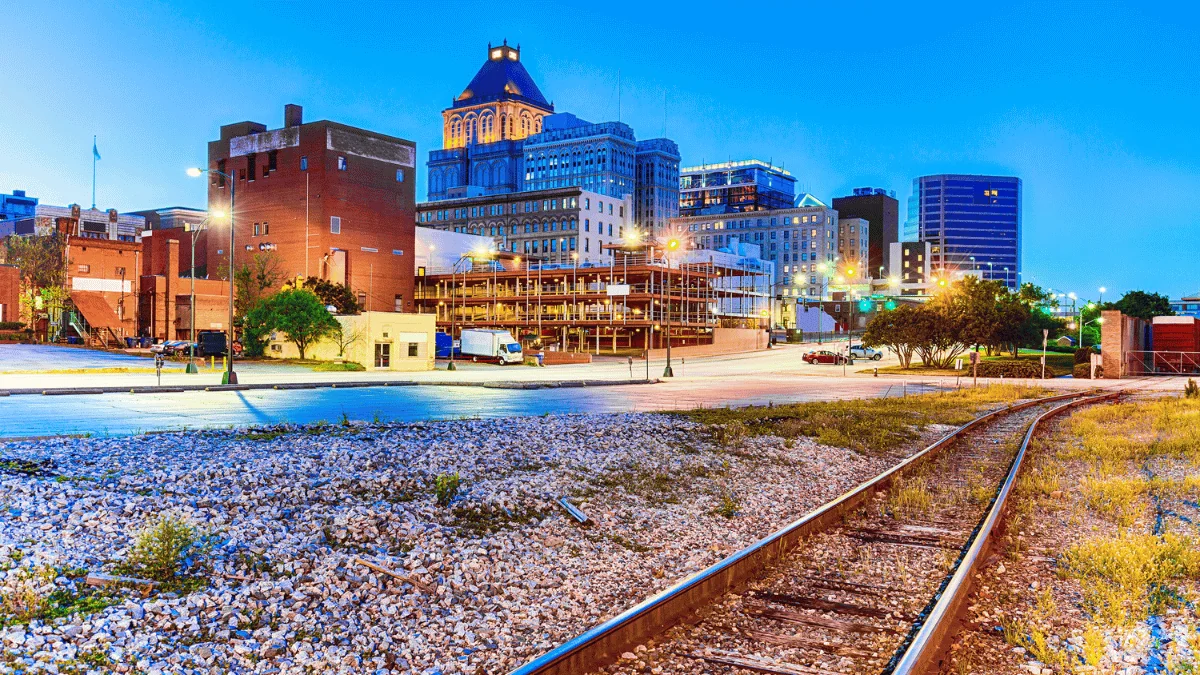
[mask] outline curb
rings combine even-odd
[[[661,378],[627,380],[579,380],[512,382],[443,382],[375,381],[320,382],[281,383],[277,384],[265,383],[226,385],[187,385],[60,388],[49,389],[28,388],[0,390],[0,397],[29,395],[58,396],[115,394],[152,394],[198,392],[216,392],[262,390],[306,390],[326,388],[335,389],[387,387],[474,387],[493,389],[526,390],[660,384]]]

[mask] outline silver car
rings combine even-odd
[[[878,361],[882,359],[883,353],[877,350],[859,345],[850,345],[849,351],[852,358],[858,358]]]

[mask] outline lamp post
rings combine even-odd
[[[197,225],[185,224],[185,231],[189,232],[190,236],[191,261],[189,274],[190,280],[190,302],[189,306],[190,324],[189,349],[189,361],[184,371],[188,374],[198,374],[198,369],[194,361],[196,340],[195,321],[196,306],[195,289],[195,257],[196,239],[199,233],[204,231],[209,219],[208,216]],[[212,214],[218,217],[222,215],[219,211]]]
[[[666,364],[663,377],[673,377],[673,371],[671,363],[671,322],[670,299],[670,253],[678,249],[680,243],[677,238],[670,238],[667,243],[666,249],[664,253],[667,263],[664,276],[666,292],[666,301],[664,309],[666,313],[665,334],[667,346],[666,349]]]
[[[235,269],[234,264],[235,228],[234,213],[236,180],[227,173],[213,169],[189,168],[186,173],[191,177],[199,177],[206,173],[219,175],[229,183],[230,189],[229,212],[229,229],[230,233],[229,242],[228,266],[229,272],[228,323],[227,358],[226,370],[222,378],[222,384],[227,385],[237,384],[238,380],[233,366],[234,358],[234,285]]]
[[[1106,291],[1106,287],[1103,287],[1103,286],[1098,288],[1099,294],[1099,304],[1103,305],[1103,295]]]

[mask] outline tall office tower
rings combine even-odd
[[[933,274],[975,273],[982,278],[1000,280],[1013,290],[1021,284],[1021,179],[1016,177],[942,174],[915,178],[913,184],[913,193],[909,201],[909,216],[905,231],[905,241],[929,241]]]
[[[855,188],[852,196],[834,198],[832,204],[841,219],[860,218],[869,222],[869,245],[868,268],[874,278],[881,278],[885,275],[890,244],[900,241],[899,222],[899,203],[896,199],[894,192],[878,188]]]
[[[638,141],[635,159],[635,187],[634,204],[635,225],[647,233],[660,238],[666,233],[670,219],[679,215],[680,154],[676,142],[665,138]]]
[[[795,178],[786,170],[758,160],[746,160],[688,167],[680,169],[680,195],[679,216],[711,215],[791,208],[795,205]]]

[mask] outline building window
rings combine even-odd
[[[273,172],[278,170],[277,162],[278,158],[278,151],[274,150],[268,151],[268,162],[266,172],[267,173]]]
[[[269,235],[269,223],[263,221],[262,226],[262,234],[265,236]]]
[[[419,347],[418,343],[412,342],[407,344],[408,348],[407,352],[409,357],[413,358],[418,357],[419,353]]]
[[[396,294],[394,297],[394,312],[403,312],[403,294]],[[419,275],[423,277],[423,274]]]
[[[254,223],[253,228],[253,236],[256,236],[254,237],[260,236],[260,223]]]
[[[256,153],[251,153],[247,155],[247,164],[248,182],[252,182],[256,180]]]
[[[347,170],[347,162],[345,156],[339,156],[337,162],[337,166],[339,171],[343,171]]]
[[[390,368],[390,343],[375,343],[375,357],[374,364],[376,368]]]
[[[78,273],[85,274],[90,273],[90,265],[81,264],[77,266]]]
[[[331,216],[330,221],[330,232],[333,234],[340,234],[341,230],[341,218],[337,216]]]
[[[307,156],[302,156],[300,159],[300,171],[308,171],[308,160]]]

